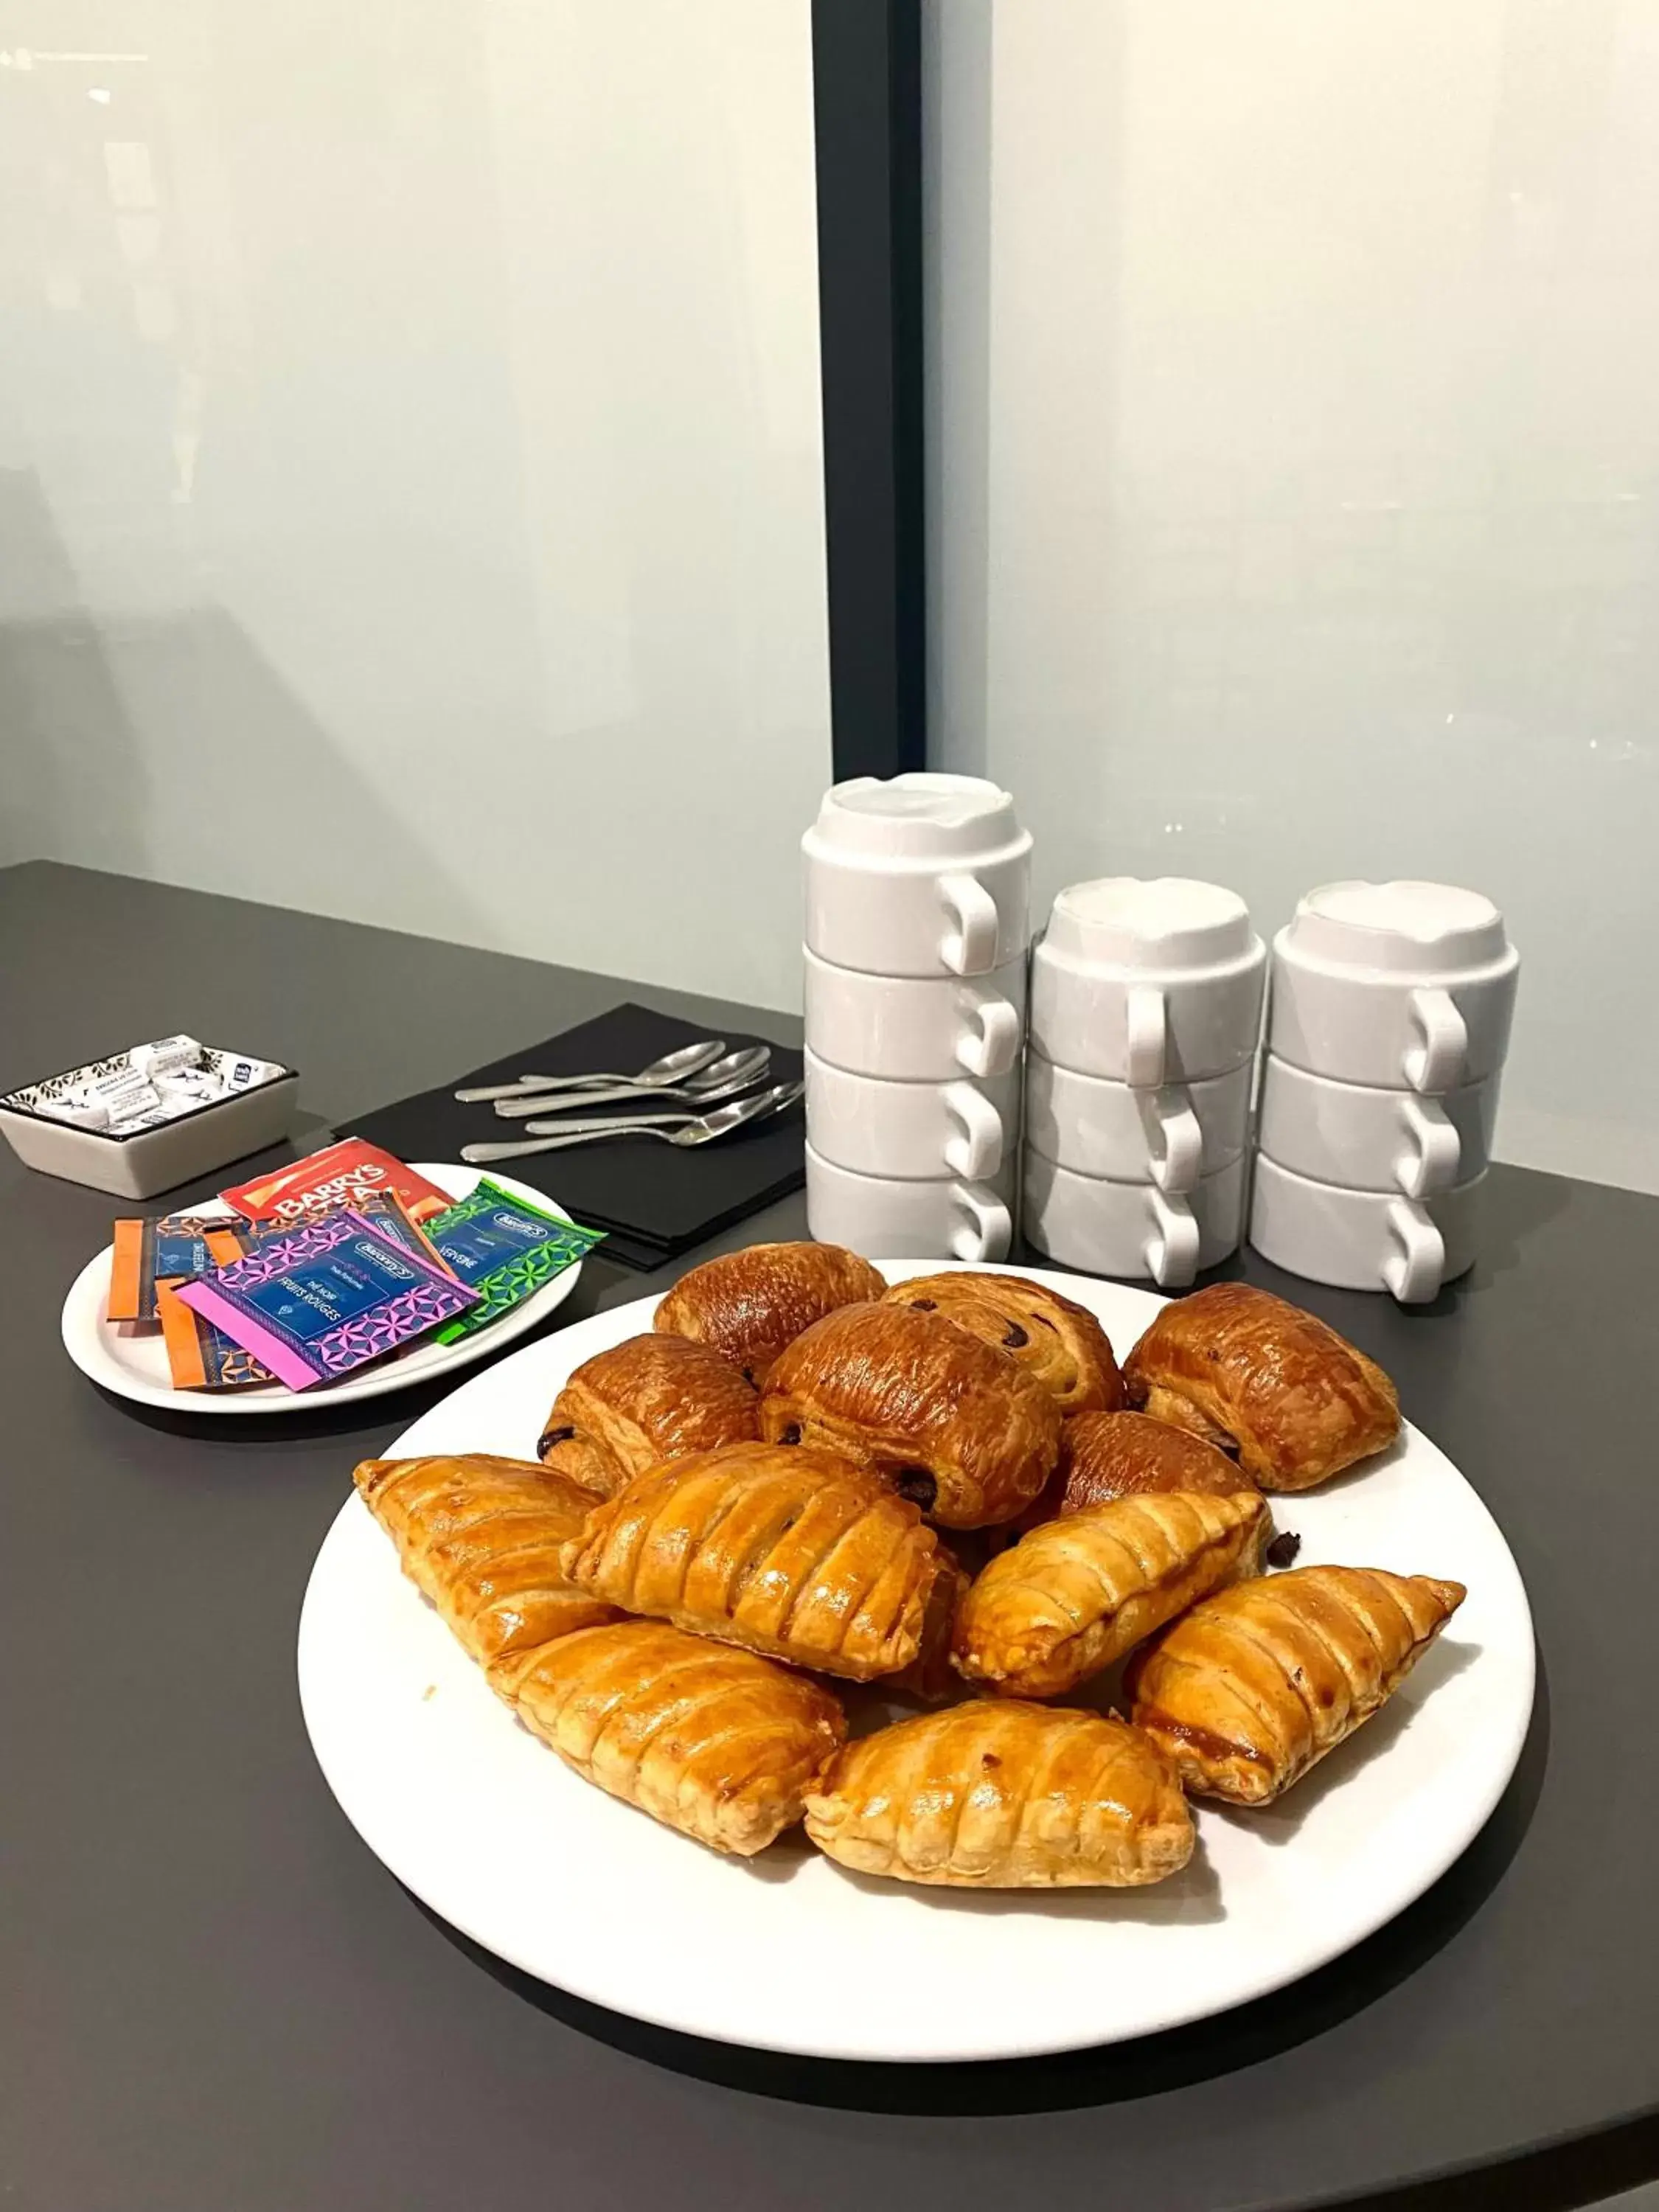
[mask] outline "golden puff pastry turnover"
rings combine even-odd
[[[1039,1527],[992,1561],[976,1579],[957,1612],[953,1642],[954,1664],[969,1680],[1024,1697],[1057,1696],[1098,1672],[1194,1602],[1255,1567],[1267,1508],[1260,1493],[1253,1490],[1227,1498],[1193,1493],[1153,1494],[1087,1508]]]
[[[811,1324],[842,1305],[879,1299],[886,1290],[885,1279],[869,1261],[838,1245],[805,1242],[763,1243],[716,1257],[685,1274],[657,1307],[653,1328],[705,1343],[733,1364],[757,1387],[763,1386],[773,1363],[784,1347]]]
[[[1122,1380],[1109,1340],[1092,1312],[1033,1279],[985,1271],[961,1270],[912,1279],[888,1290],[885,1301],[919,1311],[940,1313],[987,1343],[1007,1352],[1053,1395],[1063,1415],[1115,1407],[1124,1401]]]
[[[1382,1370],[1316,1316],[1252,1285],[1230,1282],[1212,1285],[1166,1305],[1135,1346],[1124,1369],[1130,1401],[1156,1419],[1190,1431],[1236,1455],[1245,1474],[1264,1491],[1303,1491],[1392,1443],[1400,1426],[1397,1393]]]
[[[562,1553],[563,1571],[574,1584],[630,1613],[665,1618],[681,1628],[855,1680],[896,1674],[919,1661],[953,1608],[957,1570],[918,1510],[872,1474],[824,1451],[753,1443],[696,1455],[646,1473],[595,1510]]]
[[[1194,1849],[1193,1821],[1171,1765],[1142,1734],[1118,1719],[1009,1699],[975,1700],[899,1723],[851,1744],[837,1754],[805,1804],[807,1833],[826,1856],[858,1872],[918,1883],[983,1888],[1144,1886],[1184,1867]]]
[[[678,1336],[653,1333],[636,1336],[595,1355],[575,1369],[555,1400],[538,1448],[541,1461],[603,1498],[650,1466],[758,1436],[758,1395],[737,1369],[710,1347]]]
[[[1261,1805],[1279,1796],[1376,1711],[1403,1680],[1463,1600],[1465,1589],[1454,1581],[1322,1565],[1236,1585],[1195,1606],[1133,1656],[1125,1680],[1135,1720],[1174,1760],[1187,1790],[1244,1805]]]
[[[717,1851],[752,1856],[801,1819],[805,1793],[845,1737],[845,1720],[836,1698],[823,1686],[746,1650],[704,1641],[658,1621],[627,1621],[581,1632],[496,1666],[491,1679],[526,1725],[584,1779]]]
[[[353,1480],[368,1508],[392,1537],[406,1574],[431,1601],[472,1658],[483,1664],[617,1617],[611,1605],[573,1587],[559,1565],[561,1548],[580,1529],[594,1500],[577,1486],[534,1463],[473,1454],[366,1461],[356,1468]]]
[[[975,1528],[1010,1520],[1041,1492],[1057,1460],[1061,1416],[1052,1395],[1011,1357],[939,1315],[884,1303],[852,1305],[825,1316],[787,1347],[773,1367],[761,1410],[762,1431],[769,1441],[826,1448],[867,1466],[947,1528]]]

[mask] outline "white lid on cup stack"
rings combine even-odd
[[[1194,879],[1118,878],[1077,884],[1061,892],[1033,958],[1026,1100],[1027,1236],[1052,1259],[1092,1272],[1146,1277],[1177,1287],[1236,1248],[1241,1232],[1252,1066],[1259,1037],[1267,953],[1242,899],[1229,889]]]
[[[1240,961],[1254,966],[1261,958],[1260,942],[1252,932],[1246,904],[1235,892],[1206,882],[1182,878],[1140,878],[1121,877],[1096,879],[1065,889],[1057,896],[1044,943],[1050,957],[1116,968],[1169,974]]]
[[[1512,967],[1518,963],[1498,907],[1483,894],[1431,882],[1403,879],[1378,883],[1353,879],[1320,887],[1303,896],[1292,921],[1279,934],[1303,958],[1325,961],[1334,966],[1441,973]]]
[[[1032,840],[1018,824],[1012,796],[990,780],[933,771],[909,771],[888,780],[866,775],[831,786],[823,796],[817,820],[802,839],[808,855],[883,866],[901,864],[926,867],[939,860],[964,855],[972,859],[1014,848],[1029,854]]]
[[[1491,1152],[1499,1073],[1507,1049],[1520,963],[1498,907],[1481,894],[1447,884],[1402,880],[1336,882],[1309,892],[1274,941],[1272,1000],[1261,1085],[1250,1242],[1286,1271],[1342,1287],[1388,1290],[1404,1304],[1425,1301],[1473,1264],[1477,1251],[1480,1194]]]
[[[871,1258],[909,1257],[1004,1258],[1012,1240],[1029,925],[1030,833],[1018,826],[1011,794],[984,779],[915,771],[891,779],[859,778],[831,787],[805,837],[807,1214],[813,1236],[848,1245]]]

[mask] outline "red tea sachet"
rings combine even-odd
[[[319,1204],[330,1208],[349,1208],[363,1198],[388,1193],[400,1200],[417,1224],[447,1209],[453,1203],[449,1195],[389,1153],[359,1139],[349,1136],[301,1161],[219,1194],[222,1200],[251,1221],[279,1224],[302,1223]]]

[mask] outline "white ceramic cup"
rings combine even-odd
[[[975,1262],[1006,1259],[1012,1243],[1014,1176],[1011,1159],[994,1182],[957,1178],[901,1180],[861,1175],[827,1162],[809,1142],[805,1148],[807,1219],[811,1236],[817,1241],[841,1244],[872,1260],[903,1257],[952,1258]]]
[[[1011,795],[985,779],[914,772],[885,781],[868,776],[836,785],[825,795],[817,822],[805,834],[805,941],[811,951],[836,966],[884,975],[919,977],[987,975],[1024,956],[1028,941],[1030,834],[1018,827]]]
[[[1520,963],[1497,907],[1480,894],[1431,883],[1351,881],[1310,891],[1274,941],[1268,1048],[1279,1059],[1336,1080],[1438,1095],[1483,1080],[1500,1069],[1507,1048]]]
[[[1018,1133],[1020,1091],[1017,1073],[976,1083],[963,1077],[945,1083],[902,1082],[853,1073],[830,1065],[809,1048],[805,1055],[806,1133],[822,1158],[861,1174],[909,1179],[956,1176],[971,1182],[996,1176]]]
[[[1426,1302],[1472,1265],[1476,1255],[1484,1175],[1422,1200],[1401,1194],[1340,1188],[1297,1175],[1268,1158],[1257,1155],[1249,1240],[1267,1259],[1291,1273],[1337,1287],[1389,1291],[1403,1304]]]
[[[1497,1077],[1435,1097],[1411,1091],[1346,1085],[1307,1073],[1269,1054],[1263,1064],[1257,1140],[1261,1151],[1278,1164],[1314,1181],[1372,1191],[1399,1191],[1413,1199],[1435,1194],[1481,1174],[1488,1165],[1500,1083]]]
[[[1062,1266],[1092,1273],[1152,1279],[1164,1287],[1185,1287],[1200,1267],[1215,1265],[1237,1247],[1242,1234],[1246,1164],[1242,1157],[1182,1194],[1170,1194],[1148,1182],[1120,1182],[1078,1174],[1028,1149],[1024,1156],[1024,1215],[1025,1237],[1042,1254]]]
[[[1142,1088],[1226,1073],[1254,1057],[1259,1036],[1267,954],[1240,897],[1221,887],[1188,879],[1115,878],[1078,884],[1060,893],[1032,962],[1030,1042],[1054,1064]]]
[[[1168,1193],[1182,1193],[1237,1158],[1246,1148],[1253,1065],[1248,1061],[1224,1076],[1146,1091],[1055,1066],[1033,1051],[1026,1062],[1025,1134],[1028,1146],[1058,1164],[1081,1173],[1124,1182],[1152,1182]]]
[[[1008,1073],[1018,1062],[1024,1026],[1026,981],[1024,959],[1012,961],[981,979],[893,977],[837,967],[805,949],[805,1006],[806,1042],[825,1060],[854,1073],[911,1081],[944,1081],[963,1074],[987,1079]]]

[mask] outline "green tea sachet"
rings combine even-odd
[[[481,1178],[471,1194],[422,1224],[426,1237],[460,1281],[478,1292],[480,1301],[436,1334],[440,1343],[453,1342],[498,1319],[580,1259],[601,1240],[605,1233],[564,1221],[507,1194],[487,1178]]]

